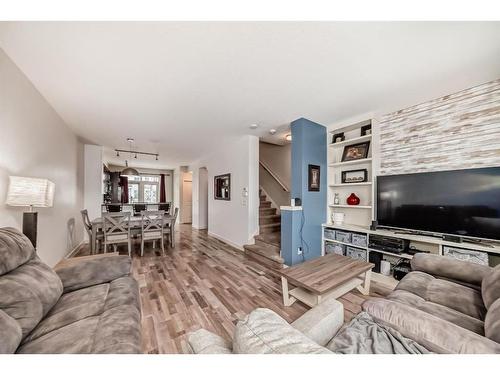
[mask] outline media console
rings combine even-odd
[[[374,272],[373,279],[394,288],[398,281],[392,275],[392,269],[398,262],[411,260],[415,252],[422,251],[442,256],[471,257],[473,261],[494,266],[500,263],[500,243],[484,241],[477,243],[447,241],[442,238],[408,233],[397,230],[377,229],[373,230],[368,227],[353,225],[339,225],[327,223],[322,226],[322,255],[331,252],[339,253],[368,261],[370,257],[385,260],[391,263],[391,275],[387,276]],[[394,248],[385,249],[381,246],[370,247],[370,243],[380,243],[380,236],[394,239],[393,244]],[[399,243],[405,244],[403,249]],[[379,270],[376,264],[375,270]],[[473,253],[468,255],[464,253]]]

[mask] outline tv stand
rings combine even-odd
[[[391,258],[394,260],[401,258],[409,260],[413,258],[413,253],[405,252],[399,254],[375,249],[369,247],[369,237],[372,235],[378,235],[395,238],[408,240],[412,246],[419,250],[433,254],[442,256],[448,252],[464,250],[469,251],[475,251],[485,256],[490,265],[494,265],[500,263],[500,242],[487,242],[486,240],[462,238],[462,242],[453,242],[445,239],[441,236],[434,235],[426,233],[418,233],[414,231],[397,230],[377,227],[374,231],[367,226],[350,225],[348,224],[338,225],[329,223],[323,224],[322,247],[322,254],[324,255],[328,246],[329,250],[334,244],[338,244],[358,250],[358,253],[364,253],[364,258],[368,260],[372,252],[383,254],[384,259]],[[360,235],[366,235],[367,241],[363,244],[356,244],[337,239],[328,238],[325,234],[325,229],[332,229],[336,231],[348,232]],[[375,280],[384,284],[390,287],[394,287],[397,282],[392,276],[386,276],[379,274],[375,274]]]

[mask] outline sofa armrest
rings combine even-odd
[[[491,267],[442,256],[432,254],[416,253],[411,261],[412,270],[424,272],[437,277],[472,285],[480,286],[483,278],[487,274],[491,271]]]
[[[305,335],[323,347],[332,339],[342,326],[344,322],[344,311],[342,303],[332,298],[329,298],[305,313],[291,324],[294,328],[300,331]]]
[[[194,354],[232,354],[232,345],[221,337],[207,330],[203,329],[200,329],[188,335],[188,342]]]
[[[131,268],[131,258],[127,256],[100,256],[96,257],[90,257],[79,260],[75,259],[68,263],[57,266],[55,270],[63,283],[64,293],[91,286],[109,282],[121,277],[129,276]]]
[[[433,352],[440,353],[467,354],[489,354],[500,353],[500,344],[497,343],[485,337],[430,314],[398,302],[386,299],[373,298],[364,302],[362,308],[378,323],[387,326],[400,332],[403,336],[411,339],[422,345],[427,349]]]

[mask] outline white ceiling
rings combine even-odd
[[[131,163],[137,166],[167,168],[189,163],[231,141],[231,137],[246,134],[262,135],[271,128],[279,128],[302,116],[326,125],[345,118],[372,111],[391,111],[500,77],[500,23],[444,22],[433,23],[277,22],[192,23],[166,22],[148,23],[132,22],[1,22],[0,27],[0,45],[72,129],[83,138],[111,149],[128,147],[125,137],[135,137],[137,149],[161,153],[159,162],[148,160]],[[260,124],[258,130],[249,130],[249,124]]]

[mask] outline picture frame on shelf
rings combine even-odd
[[[367,182],[368,178],[368,173],[367,169],[358,169],[354,170],[342,171],[341,176],[341,183],[343,184],[358,183]]]
[[[371,124],[369,124],[361,127],[361,136],[371,135],[372,133]]]
[[[316,165],[313,165],[309,164],[308,169],[308,191],[320,192],[320,166]]]
[[[344,132],[340,132],[333,135],[332,140],[332,144],[333,144],[341,142],[345,140],[345,137]]]
[[[368,157],[368,153],[370,144],[370,140],[365,142],[357,143],[358,144],[349,145],[345,146],[343,152],[341,161],[344,162],[362,159],[366,159]]]

